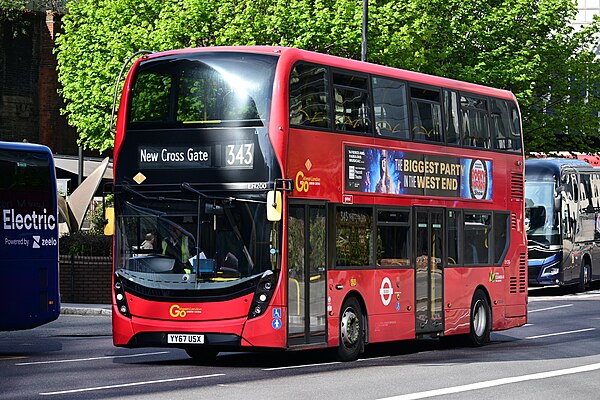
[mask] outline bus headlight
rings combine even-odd
[[[129,318],[131,317],[128,307],[127,301],[123,285],[118,276],[115,276],[114,290],[117,308],[122,315]]]
[[[250,307],[249,318],[254,318],[264,313],[268,306],[274,293],[276,280],[276,275],[272,271],[268,270],[262,276],[259,282]]]
[[[541,277],[548,277],[556,275],[560,273],[559,266],[556,264],[555,264],[543,268],[541,275]]]

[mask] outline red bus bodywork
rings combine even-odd
[[[502,210],[510,213],[510,244],[502,265],[472,266],[456,266],[444,268],[443,283],[443,331],[434,336],[469,334],[471,306],[474,294],[479,289],[485,293],[491,306],[492,330],[501,330],[523,325],[527,320],[527,248],[523,230],[523,182],[524,166],[522,153],[511,153],[430,143],[322,131],[290,126],[289,100],[289,79],[293,66],[300,61],[322,65],[347,71],[397,78],[407,82],[441,87],[516,102],[514,95],[507,91],[290,48],[270,47],[226,47],[179,50],[145,56],[137,60],[126,79],[120,103],[114,153],[115,171],[123,158],[132,156],[121,151],[126,132],[127,112],[136,69],[142,61],[171,55],[208,52],[242,52],[272,54],[279,56],[273,88],[273,97],[268,131],[271,144],[284,178],[292,181],[292,190],[284,193],[280,266],[276,288],[267,310],[259,317],[248,319],[253,293],[220,302],[172,301],[153,301],[127,293],[129,318],[120,312],[113,290],[113,333],[115,346],[144,346],[135,340],[136,334],[169,332],[218,334],[226,347],[233,343],[247,349],[269,348],[273,349],[314,348],[315,344],[291,346],[287,334],[289,284],[287,273],[288,225],[286,211],[290,201],[309,200],[329,204],[360,206],[421,207],[441,209]],[[486,160],[493,163],[493,187],[491,200],[477,200],[454,197],[439,197],[365,193],[345,189],[347,147],[367,149],[385,149],[400,152]],[[340,316],[344,302],[350,295],[358,298],[366,316],[367,342],[373,343],[417,338],[415,318],[415,268],[364,268],[342,269],[329,266],[326,275],[326,340],[316,347],[334,347],[340,344]],[[239,342],[227,342],[232,337],[239,337]],[[275,319],[281,320],[282,325],[276,326]]]

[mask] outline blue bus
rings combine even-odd
[[[0,331],[20,330],[33,328],[56,319],[60,313],[58,245],[57,190],[53,155],[47,146],[26,143],[0,142],[0,302],[3,306],[0,315]]]
[[[528,279],[530,287],[555,285],[562,286],[574,286],[580,291],[586,290],[593,281],[600,280],[600,168],[595,168],[583,160],[563,158],[526,159],[525,178],[525,224],[528,242]]]

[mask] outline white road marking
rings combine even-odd
[[[546,334],[534,336],[525,337],[525,339],[535,339],[547,337],[564,335],[577,333],[595,330],[597,328],[589,328],[585,329],[582,329],[578,330],[561,332]]]
[[[458,393],[489,388],[504,385],[534,380],[545,379],[560,376],[580,373],[594,371],[600,369],[600,363],[596,363],[577,367],[557,370],[512,377],[498,379],[451,387],[419,392],[379,399],[380,400],[410,400],[421,399]]]
[[[383,359],[389,358],[391,356],[377,356],[379,357],[374,357],[358,359],[356,361],[360,362],[361,361],[367,361]]]
[[[304,368],[308,367],[321,366],[337,364],[339,364],[342,362],[331,362],[327,363],[319,363],[315,364],[297,365],[293,366],[277,367],[263,369],[263,371],[272,371],[290,369]]]
[[[528,299],[529,302],[550,301],[570,301],[585,300],[594,299],[600,297],[600,293],[594,292],[587,292],[584,294],[580,294],[557,296],[529,296]]]
[[[152,384],[174,382],[207,378],[222,376],[226,374],[213,374],[209,375],[195,376],[175,378],[147,381],[136,382],[121,384],[94,387],[60,391],[39,393],[40,395],[45,396],[59,395],[76,393],[94,391],[128,387],[137,386],[148,385]]]
[[[527,312],[532,313],[543,311],[545,311],[562,308],[569,307],[573,306],[573,304],[566,304],[568,305],[563,305],[551,307],[539,309],[534,310],[530,310]]]
[[[70,359],[58,360],[46,361],[30,362],[16,363],[15,365],[21,366],[30,365],[48,364],[61,363],[78,362],[99,360],[106,359],[112,359],[123,358],[138,357],[154,355],[166,354],[170,353],[167,351],[158,352],[135,354],[128,355],[110,356],[94,357],[78,359]]]

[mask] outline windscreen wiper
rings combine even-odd
[[[150,198],[143,194],[131,188],[129,185],[125,184],[120,186],[125,190],[123,191],[129,192],[127,193],[133,194],[146,200],[150,200]]]
[[[531,243],[531,244],[540,246],[545,248],[549,248],[550,246],[547,244],[542,243],[532,239],[528,239],[528,244]]]
[[[185,182],[181,184],[181,189],[195,194],[204,199],[209,200],[219,200],[230,203],[234,201],[241,202],[251,203],[266,204],[266,199],[265,201],[249,199],[246,199],[234,197],[211,196],[199,191],[194,189],[189,183]]]
[[[145,200],[166,201],[192,202],[193,200],[186,199],[180,198],[175,198],[160,196],[148,196],[131,188],[128,184],[125,184],[118,186],[121,187],[124,191],[139,197]]]

